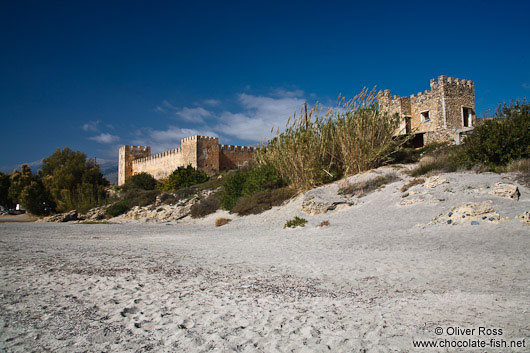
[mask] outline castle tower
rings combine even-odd
[[[119,152],[118,178],[118,185],[123,185],[127,179],[132,176],[132,162],[136,159],[150,156],[151,149],[150,146],[131,146],[128,145],[120,147]]]
[[[396,135],[403,134],[414,134],[415,144],[419,145],[439,141],[447,141],[460,143],[462,137],[473,129],[476,123],[474,85],[473,81],[449,77],[442,75],[435,79],[430,79],[430,89],[408,97],[392,96],[389,90],[379,92],[377,98],[380,109],[391,114],[397,114],[403,119]]]

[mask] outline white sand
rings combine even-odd
[[[435,336],[434,327],[501,328],[505,340],[530,338],[530,229],[514,217],[530,209],[530,190],[520,185],[521,199],[517,201],[490,196],[486,187],[500,181],[514,182],[501,175],[455,173],[442,175],[449,182],[430,189],[418,185],[409,190],[424,201],[400,207],[402,180],[359,200],[359,205],[311,217],[300,211],[300,199],[257,216],[234,217],[231,223],[219,228],[213,226],[214,220],[228,213],[222,211],[201,220],[186,220],[178,224],[139,225],[135,224],[96,225],[29,223],[0,223],[0,351],[15,352],[41,351],[78,352],[98,351],[129,352],[143,351],[172,352],[362,352],[456,351],[439,349],[413,349],[413,339],[495,338],[491,336]],[[493,200],[492,206],[501,216],[511,218],[501,223],[459,224],[427,224],[434,218],[460,203]],[[284,230],[282,225],[296,214],[309,220],[307,227]],[[528,341],[524,349],[480,349],[489,352],[529,352]],[[336,194],[337,186],[322,187],[322,193]],[[330,227],[315,228],[322,220],[329,220]]]

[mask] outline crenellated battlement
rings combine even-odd
[[[183,153],[181,148],[177,148],[175,149],[155,154],[147,157],[139,158],[136,159],[131,162],[134,164],[144,163],[146,162],[153,161],[170,156]]]
[[[220,149],[223,151],[230,151],[249,152],[255,152],[255,148],[250,146],[246,146],[230,145],[220,145]]]
[[[165,178],[180,166],[185,166],[190,165],[195,168],[209,173],[213,173],[238,167],[246,164],[254,158],[255,148],[250,146],[220,145],[218,137],[204,136],[196,135],[181,139],[181,147],[152,155],[150,155],[150,146],[121,146],[119,154],[119,185],[122,185],[131,176],[138,173],[146,172],[152,175],[157,179]]]
[[[408,134],[425,135],[425,141],[431,142],[435,140],[446,140],[447,136],[458,135],[455,131],[468,131],[474,127],[475,118],[474,81],[441,75],[437,78],[430,79],[430,89],[406,96],[392,95],[389,89],[378,92],[377,97],[380,110],[403,117],[397,134]],[[454,141],[460,141],[457,136]]]
[[[435,79],[430,79],[430,90],[421,91],[416,94],[411,94],[408,98],[414,99],[419,97],[440,94],[444,95],[459,94],[474,94],[474,82],[470,80],[451,77],[442,75]],[[390,89],[385,89],[385,90],[378,92],[378,100],[384,104],[391,104],[404,98],[398,95],[392,95]]]

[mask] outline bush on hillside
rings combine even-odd
[[[221,204],[220,199],[214,194],[212,194],[207,197],[201,200],[195,204],[191,207],[191,218],[201,218],[212,213],[214,213],[220,208]]]
[[[530,104],[523,100],[513,102],[509,105],[499,105],[495,118],[485,120],[480,126],[476,127],[471,135],[464,140],[461,158],[463,163],[469,166],[476,164],[481,164],[493,169],[497,166],[505,166],[513,160],[530,157]]]
[[[260,213],[270,209],[274,206],[279,206],[286,200],[292,198],[295,194],[292,188],[284,187],[277,189],[270,190],[272,189],[258,191],[254,193],[240,197],[237,201],[231,212],[241,215],[259,214]]]
[[[127,189],[153,190],[155,189],[157,182],[155,178],[151,175],[145,172],[141,172],[143,173],[136,174],[130,177],[122,187],[122,188]]]
[[[210,179],[204,171],[197,170],[190,165],[186,167],[178,167],[168,178],[167,182],[160,187],[166,191],[177,190],[184,187],[189,187],[193,185],[204,183]]]
[[[275,189],[284,186],[285,184],[276,169],[269,165],[259,165],[255,164],[244,168],[237,170],[230,175],[225,177],[223,180],[221,195],[220,195],[222,207],[227,210],[231,210],[236,204],[239,198],[246,195],[250,195],[259,191]]]
[[[109,217],[116,217],[127,212],[130,208],[127,202],[122,200],[114,203],[107,208],[106,211],[106,215]]]

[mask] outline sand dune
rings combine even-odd
[[[489,195],[492,186],[500,181],[516,184],[512,175],[453,173],[439,176],[446,181],[430,188],[420,185],[412,187],[406,197],[398,190],[410,179],[401,180],[358,200],[356,204],[318,215],[309,215],[301,211],[302,196],[285,205],[256,216],[238,217],[221,212],[199,220],[186,219],[169,224],[110,224],[0,223],[0,350],[10,352],[44,351],[73,352],[103,351],[126,352],[372,352],[447,351],[443,349],[413,348],[413,339],[491,339],[495,336],[436,336],[435,327],[477,328],[481,327],[502,328],[505,341],[530,337],[529,262],[530,228],[516,217],[530,209],[530,190],[519,184],[520,201]],[[461,222],[457,224],[431,222],[461,203],[489,201],[501,221]],[[309,221],[305,228],[283,229],[285,221],[297,215]],[[335,198],[339,186],[331,185],[319,189],[319,198]],[[222,216],[233,218],[232,222],[219,228],[213,226],[215,219]],[[403,199],[420,199],[410,204],[400,204]],[[494,350],[528,352],[527,348]],[[315,227],[324,220],[329,220],[329,227]],[[350,181],[360,180],[366,176],[360,175]]]

